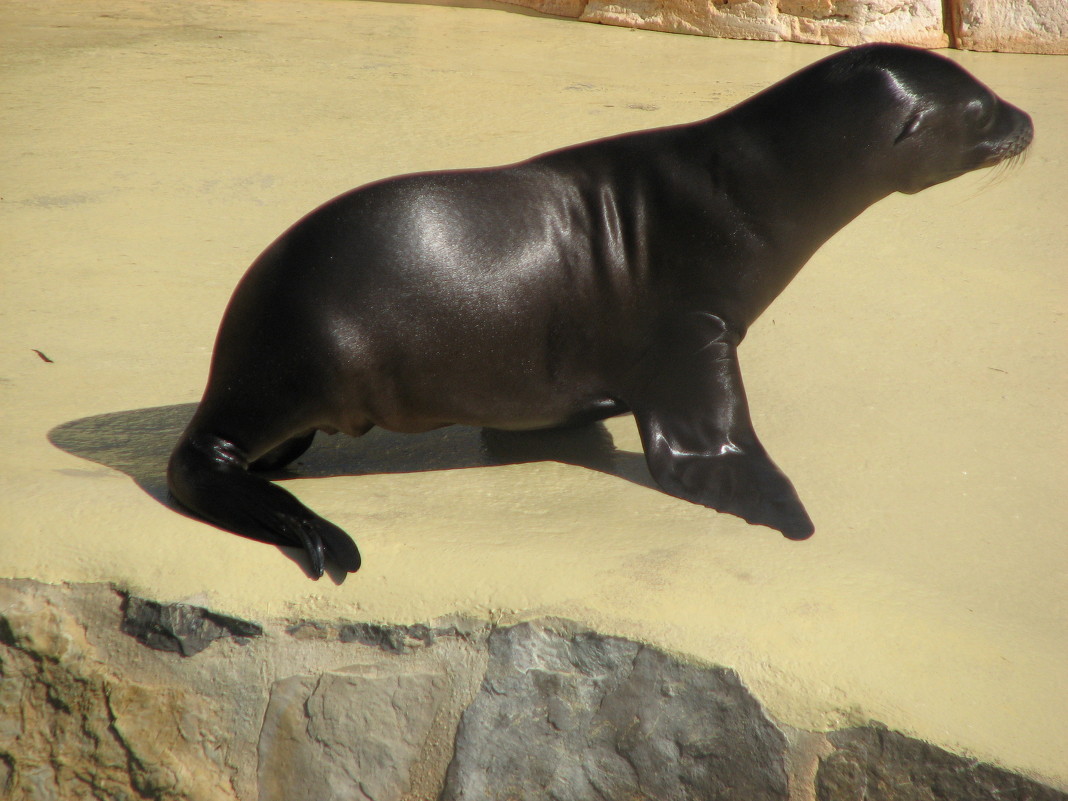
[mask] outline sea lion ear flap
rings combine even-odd
[[[922,125],[925,113],[921,111],[910,116],[903,125],[901,130],[893,143],[896,145],[918,132]]]

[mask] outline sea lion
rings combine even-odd
[[[638,132],[569,147],[501,168],[425,173],[388,179],[345,193],[306,215],[264,251],[237,286],[220,326],[204,398],[173,452],[168,469],[169,489],[177,503],[220,527],[263,542],[305,548],[318,578],[328,556],[345,571],[357,571],[361,558],[351,538],[255,471],[282,467],[305,451],[317,430],[360,435],[377,425],[396,432],[419,432],[455,423],[513,430],[558,427],[634,412],[651,474],[666,492],[804,540],[815,530],[790,481],[769,458],[751,424],[736,351],[747,330],[823,242],[872,203],[894,192],[910,193],[1023,153],[1034,135],[1031,120],[945,57],[905,46],[874,44],[846,50],[813,64],[724,113],[696,123]]]

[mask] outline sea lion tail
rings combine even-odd
[[[355,572],[361,566],[361,557],[355,544],[346,532],[312,512],[287,491],[261,477],[249,472],[249,461],[238,446],[214,434],[187,431],[179,441],[170,458],[167,474],[171,497],[183,507],[216,526],[248,538],[275,545],[302,548],[309,553],[313,578],[318,579],[324,573],[326,556],[347,572]]]

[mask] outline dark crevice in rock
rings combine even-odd
[[[158,650],[176,652],[186,657],[198,654],[216,640],[229,638],[240,644],[248,643],[248,638],[262,636],[264,630],[258,624],[216,613],[201,607],[178,603],[165,605],[130,595],[124,595],[122,605],[123,618],[120,629],[148,647]]]
[[[144,789],[139,784],[138,777],[143,774],[144,767],[133,750],[120,733],[116,726],[116,715],[109,694],[105,694],[104,699],[107,716],[107,732],[118,747],[126,763],[125,767],[130,780],[130,786],[143,798],[149,798]]]
[[[414,648],[430,646],[435,638],[431,628],[420,624],[409,626],[394,626],[369,623],[352,623],[340,627],[338,637],[341,642],[367,645],[395,653],[405,653]]]
[[[14,760],[10,754],[0,752],[0,792],[4,793],[5,797],[13,791],[15,775],[15,765]]]
[[[440,637],[470,637],[470,632],[453,625],[435,627],[422,624],[408,625],[387,625],[359,622],[341,625],[338,630],[338,639],[345,643],[355,643],[375,647],[385,651],[397,654],[404,654],[416,649],[431,646]]]
[[[31,647],[27,647],[18,634],[13,630],[10,622],[4,615],[0,615],[0,645],[4,645],[17,650],[25,655],[34,662],[41,663],[45,657],[38,653]],[[4,677],[3,665],[0,661],[0,678]]]

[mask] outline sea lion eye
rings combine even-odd
[[[979,120],[979,127],[982,132],[988,132],[993,126],[997,116],[992,105],[989,105],[984,108]]]
[[[913,115],[907,120],[894,142],[895,145],[915,134],[919,129],[922,123],[923,116],[922,112]]]
[[[986,132],[990,130],[994,124],[996,117],[997,103],[996,99],[978,99],[969,103],[967,110],[980,132]]]

